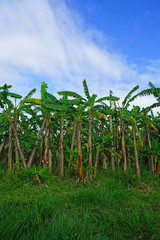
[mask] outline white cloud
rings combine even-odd
[[[141,88],[146,87],[149,81],[153,81],[153,83],[157,83],[160,78],[160,71],[158,69],[160,65],[160,61],[150,61],[143,67],[143,71],[141,74],[138,66],[128,63],[127,59],[122,55],[114,53],[109,51],[107,45],[107,38],[97,30],[89,29],[85,29],[84,23],[82,18],[68,9],[64,1],[55,0],[51,1],[47,0],[4,0],[0,2],[0,86],[6,82],[13,85],[13,90],[21,94],[26,93],[35,87],[40,86],[41,82],[45,80],[49,85],[49,91],[70,90],[83,94],[82,80],[86,77],[91,93],[96,93],[99,97],[108,95],[110,89],[117,95],[123,98],[135,85],[140,84]],[[147,99],[151,99],[149,96]]]

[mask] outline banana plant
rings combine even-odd
[[[147,138],[148,142],[148,146],[151,150],[151,128],[153,132],[154,130],[154,133],[158,133],[158,128],[156,126],[156,122],[152,111],[150,106],[145,109],[143,109],[143,111],[140,116],[143,121],[145,125]],[[154,168],[155,170],[153,156],[154,155],[150,154],[148,156],[148,161],[149,169],[151,169],[154,174]],[[148,113],[151,109],[151,113],[152,118],[151,120],[148,116]],[[152,108],[154,107],[152,104]]]
[[[102,112],[100,112],[102,108],[98,108],[98,106],[96,104],[100,103],[105,100],[109,100],[111,99],[110,95],[109,97],[104,97],[97,100],[96,99],[97,95],[93,94],[94,95],[90,96],[86,80],[84,80],[83,83],[84,90],[86,97],[86,99],[85,99],[76,93],[75,92],[67,91],[58,92],[60,95],[73,97],[81,102],[75,111],[74,117],[75,121],[74,120],[75,125],[77,124],[78,147],[78,153],[79,174],[79,178],[82,179],[82,170],[81,172],[82,166],[82,157],[81,142],[81,138],[80,134],[82,125],[82,116],[87,115],[88,115],[89,119],[88,120],[88,139],[87,150],[88,154],[89,170],[89,175],[93,174],[92,173],[92,122],[94,121],[94,117],[97,116],[99,116],[101,118],[106,118],[106,115]],[[115,100],[119,100],[119,98],[111,97]],[[83,102],[83,106],[81,106],[82,104]]]
[[[140,111],[140,107],[138,106],[134,106],[132,110],[129,113],[129,110],[125,109],[124,110],[126,116],[128,121],[129,121],[132,127],[133,140],[133,144],[135,155],[135,159],[136,171],[137,177],[141,178],[140,177],[140,167],[138,157],[137,147],[136,140],[136,133],[138,133],[140,139],[141,139],[137,126],[137,119]]]
[[[156,98],[157,102],[152,104],[152,105],[147,107],[148,110],[150,110],[156,107],[159,107],[160,105],[160,88],[156,88],[153,84],[154,83],[150,82],[149,83],[150,88],[148,89],[146,89],[133,96],[128,102],[128,104],[136,99],[136,98],[145,96],[152,95]]]
[[[0,128],[1,140],[0,151],[0,155],[2,151],[5,146],[6,142],[7,144],[8,134],[8,117],[5,111],[2,111],[0,114]]]
[[[133,108],[129,113],[129,111],[125,109],[126,118],[127,118],[130,123],[132,127],[133,139],[133,144],[135,153],[135,157],[136,171],[138,177],[140,177],[140,168],[138,158],[137,148],[136,139],[136,134],[138,135],[140,142],[141,146],[143,146],[144,142],[143,144],[142,139],[140,133],[138,129],[138,121],[140,121],[144,123],[146,127],[147,131],[150,126],[157,132],[159,130],[155,127],[154,122],[149,117],[145,116],[144,115],[144,108],[142,113],[140,110],[140,107],[138,106],[133,106]],[[152,170],[154,173],[154,163],[152,158],[151,161]],[[149,147],[151,150],[151,147],[149,143]],[[148,136],[149,138],[149,135]]]
[[[23,112],[27,112],[30,113],[29,110],[30,109],[31,111],[31,106],[25,106],[24,102],[29,98],[35,93],[36,89],[34,87],[34,89],[30,91],[27,95],[27,97],[26,95],[22,101],[21,99],[17,105],[17,103],[16,98],[20,99],[21,97],[20,95],[14,94],[9,92],[9,96],[15,97],[15,102],[13,103],[10,101],[9,103],[11,107],[12,105],[12,125],[11,123],[12,130],[14,134],[15,144],[15,153],[16,163],[19,163],[19,154],[25,169],[26,167],[26,163],[24,155],[19,139],[17,129],[17,119],[22,118],[20,119],[25,118],[25,123],[26,121],[26,119],[23,113]],[[25,146],[26,145],[29,143],[25,142]],[[19,165],[17,165],[17,168],[19,168]]]
[[[92,114],[95,101],[95,98],[98,97],[94,94],[90,97],[87,85],[85,80],[84,79],[83,84],[86,96],[88,100],[88,101],[78,94],[74,92],[69,91],[65,91],[59,92],[57,93],[64,96],[69,96],[75,98],[75,100],[78,100],[78,106],[76,107],[74,107],[73,115],[74,119],[74,131],[76,127],[77,124],[77,132],[78,152],[78,163],[79,179],[81,180],[83,179],[82,166],[82,156],[81,137],[81,131],[83,120],[84,115],[89,115],[89,121],[88,119],[89,125],[89,137],[88,141],[87,150],[89,157],[89,174],[91,174],[92,170],[92,160],[91,141],[91,136],[92,126],[91,128],[92,122]],[[75,132],[73,132],[72,142],[71,149],[72,150]]]
[[[113,124],[112,122],[115,111],[114,107],[116,106],[116,101],[120,100],[119,99],[118,97],[115,97],[111,94],[113,93],[110,89],[110,97],[109,95],[110,103],[110,110],[113,110],[113,114],[110,114],[109,119],[110,133],[113,133]],[[115,166],[114,151],[114,146],[113,148],[114,143],[115,142],[111,141],[111,162],[112,170],[115,170]],[[113,137],[114,136],[110,137],[113,138]]]
[[[113,170],[120,162],[120,155],[122,152],[122,164],[125,171],[127,168],[127,158],[130,165],[135,164],[137,175],[140,176],[140,168],[144,162],[148,164],[152,171],[159,168],[158,158],[153,151],[154,147],[154,138],[159,144],[159,138],[160,126],[159,122],[160,116],[154,117],[152,110],[153,107],[160,105],[160,89],[156,88],[152,83],[148,83],[151,88],[132,97],[135,91],[138,90],[138,86],[131,90],[122,103],[121,107],[117,108],[117,99],[113,99],[114,97],[111,91],[108,97],[101,98],[97,100],[95,93],[91,96],[85,79],[83,85],[85,93],[85,98],[73,92],[69,91],[58,92],[63,98],[57,99],[51,94],[47,92],[47,85],[42,82],[41,89],[41,99],[31,98],[35,90],[31,91],[23,100],[10,92],[11,85],[5,85],[0,88],[0,107],[3,111],[0,112],[0,150],[1,158],[5,159],[9,170],[13,168],[13,162],[17,169],[21,161],[25,164],[27,159],[29,159],[27,166],[31,166],[34,159],[43,162],[43,167],[47,166],[51,169],[52,156],[60,155],[58,161],[60,172],[60,176],[64,176],[64,166],[68,166],[69,170],[72,163],[77,163],[78,178],[82,181],[85,176],[85,169],[87,172],[87,176],[92,176],[92,172],[96,174],[99,157],[102,153],[103,168],[107,168],[107,164],[111,165]],[[157,102],[145,109],[140,110],[139,107],[134,107],[129,111],[129,106],[136,97],[145,95],[146,94],[153,94]],[[143,158],[147,152],[148,160]],[[35,154],[37,148],[40,153]],[[15,99],[13,102],[11,98]],[[125,160],[125,153],[127,155]]]
[[[124,126],[125,116],[124,112],[127,110],[130,105],[130,103],[136,98],[132,97],[132,94],[139,89],[139,85],[136,86],[127,94],[122,103],[122,107],[119,107],[120,122],[121,138],[122,155],[122,160],[123,170],[126,171],[127,169],[127,160],[126,155],[125,138],[125,130]]]
[[[45,82],[42,82],[41,87],[41,99],[37,98],[32,98],[28,97],[21,101],[21,104],[32,104],[32,106],[40,106],[38,110],[42,112],[43,122],[38,134],[37,139],[35,143],[35,145],[31,153],[27,166],[29,168],[31,168],[31,166],[34,160],[34,156],[38,145],[39,144],[39,140],[42,139],[43,132],[46,125],[45,143],[45,149],[44,153],[43,166],[46,166],[48,162],[47,161],[48,145],[49,131],[49,127],[50,111],[44,107],[43,102],[46,101],[46,94],[48,86]]]
[[[0,87],[0,97],[1,105],[3,108],[8,118],[9,128],[9,145],[8,162],[8,170],[11,171],[12,167],[12,134],[13,132],[11,131],[14,131],[15,139],[16,142],[19,147],[20,152],[23,156],[20,157],[24,158],[24,155],[22,153],[18,139],[17,137],[16,139],[16,135],[13,123],[13,119],[12,118],[14,109],[14,105],[10,99],[9,98],[9,97],[17,99],[21,99],[23,97],[20,95],[15,93],[9,92],[9,89],[13,86],[11,85],[4,84],[4,86]],[[24,161],[24,165],[26,168],[26,165]]]
[[[64,149],[63,144],[64,146],[63,139],[64,125],[65,115],[70,115],[73,110],[74,109],[72,109],[75,104],[77,104],[77,101],[75,100],[69,100],[67,96],[68,95],[65,95],[59,100],[55,98],[52,94],[48,93],[46,93],[46,95],[48,98],[48,100],[44,102],[44,104],[45,108],[49,110],[51,112],[55,114],[59,113],[61,116],[61,121],[60,138],[59,142],[60,150],[60,177],[63,177],[64,175]],[[59,94],[61,95],[60,92]]]
[[[15,98],[15,103],[13,109],[14,107],[14,121],[12,125],[13,133],[14,131],[15,143],[15,153],[16,163],[19,163],[19,154],[22,161],[22,162],[25,168],[26,168],[26,161],[23,159],[25,159],[24,154],[22,150],[22,145],[21,147],[20,141],[18,135],[17,128],[18,130],[17,123],[17,119],[20,123],[19,118],[24,119],[23,122],[27,123],[27,118],[24,114],[25,111],[26,113],[29,107],[30,110],[30,106],[24,106],[26,105],[21,102],[28,98],[32,96],[35,93],[36,89],[34,88],[22,99],[24,100],[19,101],[18,105]],[[30,146],[26,141],[24,145],[24,146],[29,145],[30,148]],[[17,168],[19,168],[19,164],[17,164]]]
[[[33,164],[32,168],[27,168],[27,170],[31,175],[32,177],[33,175],[33,179],[36,183],[40,184],[42,183],[42,179],[44,179],[48,178],[48,175],[46,174],[45,173],[47,169],[47,167],[44,168],[39,170],[40,169],[37,169],[35,164]]]
[[[110,91],[110,95],[102,98],[100,98],[96,100],[97,96],[98,95],[92,94],[94,95],[90,96],[88,87],[85,79],[83,82],[84,91],[86,96],[86,97],[88,101],[89,107],[88,106],[89,120],[89,130],[88,135],[89,133],[88,139],[88,143],[89,161],[89,167],[92,167],[92,141],[91,143],[92,135],[92,123],[94,120],[95,113],[99,113],[97,114],[100,116],[104,113],[100,112],[101,108],[101,106],[103,103],[103,101],[109,100],[110,102],[110,107],[111,109],[112,101],[117,101],[120,99],[117,97],[112,96],[111,92]],[[115,165],[114,161],[113,152],[112,155],[112,168],[115,169]],[[112,116],[110,119],[110,131],[112,131]],[[97,112],[98,108],[97,104],[100,103],[101,105],[99,106],[100,108],[98,112]],[[90,170],[89,173],[92,174],[92,170]],[[106,115],[102,116],[105,118],[106,118]],[[112,143],[113,145],[113,142]]]
[[[115,109],[116,103],[119,99],[119,98],[112,95],[112,91],[111,90],[109,96],[104,97],[97,100],[96,103],[100,102],[102,104],[98,106],[97,105],[95,107],[96,110],[99,106],[98,114],[99,118],[102,113],[105,115],[104,120],[102,117],[102,137],[104,137],[104,124],[107,119],[107,115],[109,119],[109,130],[111,134],[113,131],[113,121],[115,117],[115,115],[116,107]],[[114,143],[111,139],[111,146],[112,150],[110,151],[111,157],[111,165],[113,170],[115,170],[115,165],[114,152]],[[103,169],[106,169],[106,156],[104,152],[102,150],[103,167]],[[108,105],[102,101],[106,100],[109,101],[109,105]],[[113,138],[113,137],[114,136],[110,137]]]
[[[159,166],[157,165],[159,165],[160,148],[160,143],[156,140],[158,139],[153,139],[151,144],[151,148],[146,145],[144,147],[148,154],[152,155],[153,156],[155,161],[155,165]],[[156,171],[158,172],[156,169],[155,167],[154,172],[156,172]],[[157,166],[157,170],[158,168]]]
[[[94,168],[94,176],[96,176],[98,161],[99,152],[102,151],[107,150],[108,152],[112,152],[112,150],[114,154],[115,150],[114,152],[113,148],[109,148],[104,146],[104,143],[106,143],[106,141],[111,141],[111,145],[112,147],[112,140],[111,140],[112,138],[116,133],[117,132],[112,132],[107,134],[101,138],[97,140],[96,144],[96,148],[97,150],[95,163]]]
[[[76,104],[72,105],[72,109],[71,113],[74,119],[74,123],[77,127],[77,135],[78,153],[78,176],[80,180],[83,180],[82,160],[82,154],[81,137],[81,130],[83,122],[83,119],[86,112],[85,113],[85,109],[89,106],[89,103],[83,97],[78,94],[74,92],[68,91],[62,91],[57,93],[60,95],[74,98],[74,102],[75,100],[77,101]]]

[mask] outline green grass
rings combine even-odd
[[[148,171],[143,171],[142,174],[141,182],[146,184],[140,184],[132,171],[126,173],[120,172],[112,172],[110,169],[105,172],[99,171],[99,174],[95,180],[96,184],[90,182],[87,184],[77,182],[72,178],[65,178],[60,181],[58,177],[50,175],[45,184],[40,185],[36,184],[30,174],[21,170],[15,174],[0,172],[0,239],[7,240],[21,240],[35,239],[39,240],[44,239],[51,240],[95,240],[110,240],[114,239],[121,240],[131,239],[135,240],[140,239],[146,240],[153,239],[157,240],[160,239],[160,178],[152,176]]]

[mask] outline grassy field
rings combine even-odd
[[[72,178],[63,178],[60,182],[59,178],[51,175],[41,184],[36,183],[30,173],[23,170],[17,172],[16,174],[0,172],[0,239],[7,240],[29,240],[33,239],[56,240],[108,240],[116,239],[119,240],[133,239],[134,240],[141,239],[145,240],[150,239],[160,240],[160,180],[159,176],[153,177],[151,173],[147,171],[142,172],[141,182],[138,180],[133,172],[128,171],[127,173],[120,172],[114,172],[109,169],[105,172],[100,171],[94,182],[81,183]]]

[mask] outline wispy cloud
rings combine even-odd
[[[146,87],[150,80],[157,84],[160,79],[160,60],[154,61],[149,61],[143,65],[143,72],[138,65],[129,63],[126,57],[120,54],[109,50],[107,46],[107,39],[102,33],[92,29],[86,29],[83,23],[83,19],[69,10],[64,1],[54,0],[51,1],[47,0],[20,0],[4,0],[0,2],[0,86],[6,82],[13,85],[13,89],[21,94],[26,93],[34,87],[40,86],[41,81],[45,80],[52,92],[60,90],[71,90],[82,94],[82,79],[87,79],[88,84],[92,93],[96,93],[99,97],[108,95],[110,89],[117,95],[124,97],[136,84],[140,84],[142,89]]]

